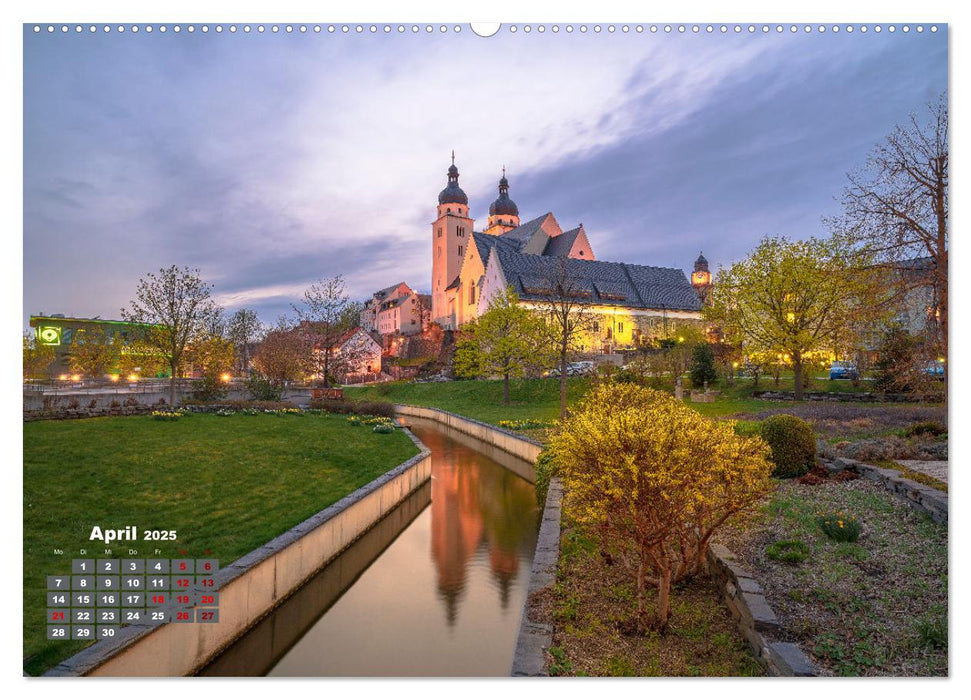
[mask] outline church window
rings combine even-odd
[[[451,213],[451,209],[449,208],[447,208],[447,213]]]
[[[463,251],[463,246],[458,246],[458,253],[459,257],[462,257]]]
[[[442,247],[440,246],[438,246],[438,256],[441,257],[442,255]]]
[[[475,290],[476,288],[474,284],[470,284],[469,289],[469,304],[475,304]]]
[[[582,250],[580,250],[579,253],[580,256],[583,256],[584,255],[584,251]]]
[[[437,237],[442,237],[443,231],[441,227],[439,227],[437,231]]]
[[[619,333],[623,333],[624,331],[624,326],[623,322],[619,322],[618,325],[618,331]]]

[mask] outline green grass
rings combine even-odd
[[[137,557],[153,557],[156,545],[164,557],[213,557],[224,566],[256,548],[417,453],[417,449],[404,433],[376,434],[368,427],[349,426],[344,416],[319,415],[222,417],[197,413],[174,422],[160,422],[146,416],[24,423],[24,670],[38,674],[86,645],[80,642],[50,642],[45,639],[46,575],[70,572],[71,560],[85,547],[89,557],[105,556],[103,543],[88,541],[93,526],[118,529],[134,524],[141,539],[143,529],[177,530],[175,543],[141,541],[112,545],[114,557],[128,556],[128,546],[138,550]]]
[[[500,420],[531,420],[549,421],[559,418],[559,380],[554,378],[528,380],[512,380],[510,390],[510,404],[504,404],[502,382],[498,380],[476,380],[426,383],[398,382],[345,389],[345,395],[350,398],[368,400],[387,400],[396,403],[438,408],[496,425]],[[568,404],[572,404],[589,389],[590,381],[583,377],[570,377],[568,381]]]

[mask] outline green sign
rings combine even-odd
[[[37,338],[42,345],[55,346],[61,344],[61,328],[53,326],[42,326],[37,328]]]

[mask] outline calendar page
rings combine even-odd
[[[62,16],[40,11],[20,25],[23,65],[23,481],[22,670],[30,691],[54,678],[284,677],[948,677],[948,404],[949,29],[945,13],[782,21],[720,6],[713,19],[645,21],[645,8],[579,21],[386,21],[416,12],[397,8],[381,21],[320,21],[327,11],[173,17],[119,22],[74,6]]]

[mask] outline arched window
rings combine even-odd
[[[469,303],[470,305],[475,303],[475,294],[476,286],[473,282],[469,287]]]

